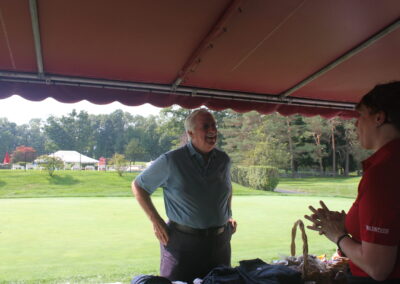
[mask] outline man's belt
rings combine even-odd
[[[177,230],[181,232],[194,235],[205,236],[219,235],[225,231],[227,225],[226,224],[218,227],[214,227],[205,229],[198,229],[179,224],[175,222],[171,221],[169,223]]]

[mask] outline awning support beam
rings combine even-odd
[[[40,77],[44,76],[43,60],[42,53],[41,44],[40,31],[38,18],[37,5],[37,1],[35,0],[29,0],[30,11],[32,26],[34,42],[36,58],[38,73]]]
[[[171,85],[154,84],[96,79],[77,77],[72,77],[53,75],[48,74],[41,76],[34,73],[23,73],[4,71],[0,71],[0,82],[11,82],[24,83],[62,85],[69,86],[114,89],[128,91],[145,91],[154,92],[162,94],[172,94],[186,96],[243,101],[282,104],[305,106],[340,109],[345,110],[353,110],[356,104],[311,99],[294,97],[289,97],[281,98],[277,95],[239,92],[187,87],[177,87],[175,91],[171,91]]]
[[[237,12],[240,6],[244,0],[232,0],[228,7],[224,11],[218,20],[212,28],[207,35],[200,43],[187,61],[179,72],[178,76],[175,80],[172,86],[173,90],[177,88],[184,80],[186,76],[192,69],[195,65],[200,63],[201,58],[208,49],[211,48],[213,41],[226,31],[226,25],[231,17],[233,15]]]
[[[400,27],[400,18],[399,18],[381,30],[357,46],[341,56],[321,69],[314,73],[284,92],[280,94],[281,98],[287,97],[298,90],[324,74],[334,68],[338,65],[346,61],[371,45],[382,38],[395,30]]]

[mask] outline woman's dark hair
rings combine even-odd
[[[385,113],[386,119],[385,123],[392,123],[400,132],[400,81],[395,81],[389,83],[377,85],[371,91],[364,95],[360,102],[357,104],[356,109],[360,108],[363,105],[369,109],[371,113],[376,113],[382,111]]]

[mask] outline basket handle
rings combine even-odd
[[[304,223],[300,219],[295,222],[293,227],[292,230],[291,251],[291,256],[295,256],[296,252],[295,237],[296,239],[296,230],[298,226],[302,234],[303,246],[303,277],[305,277],[308,266],[308,257],[307,259],[308,253],[308,242],[304,227]]]

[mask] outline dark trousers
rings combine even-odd
[[[169,243],[165,246],[161,245],[161,256],[160,275],[174,281],[182,281],[192,283],[195,278],[203,278],[214,268],[218,266],[230,266],[231,254],[231,248],[230,243],[232,232],[232,227],[228,224],[223,232],[218,235],[199,235],[180,232],[169,223]]]

